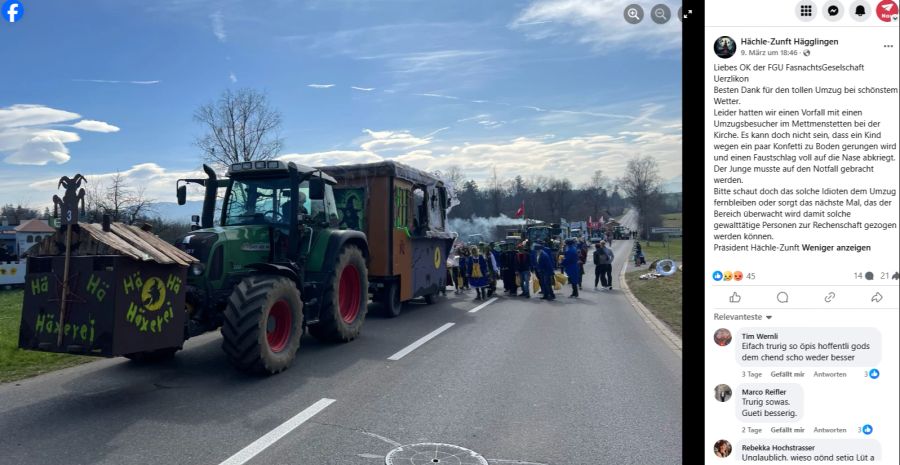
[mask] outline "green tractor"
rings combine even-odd
[[[178,247],[200,260],[188,270],[186,297],[187,316],[186,339],[221,327],[223,351],[237,368],[247,371],[277,373],[289,367],[293,361],[305,328],[320,341],[345,342],[357,337],[365,320],[369,293],[367,266],[369,251],[366,235],[362,232],[338,228],[338,214],[333,192],[335,179],[317,169],[280,161],[257,161],[232,164],[225,179],[218,179],[213,169],[203,166],[207,179],[180,179],[176,184],[178,204],[185,205],[187,183],[195,183],[206,187],[200,225],[178,241]],[[219,188],[225,189],[219,219],[213,223]]]

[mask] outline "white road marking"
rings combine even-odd
[[[511,464],[532,465],[547,465],[547,464],[536,462],[532,462],[516,460],[493,459],[485,459],[490,463],[507,463]]]
[[[448,329],[456,323],[447,323],[416,341],[400,351],[389,357],[388,360],[399,360],[411,352]]]
[[[220,465],[242,465],[273,444],[299,426],[323,410],[336,400],[323,398],[258,439],[221,463]]]
[[[389,444],[393,446],[398,447],[402,446],[403,445],[395,441],[385,437],[377,434],[365,431],[361,431],[362,434],[378,439]]]
[[[494,302],[499,299],[495,297],[469,311],[469,313],[475,313]]]

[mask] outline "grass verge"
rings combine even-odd
[[[672,276],[661,278],[645,280],[639,279],[640,275],[648,273],[647,267],[626,271],[626,278],[629,289],[640,302],[658,318],[667,324],[673,332],[680,337],[682,336],[682,272],[678,271]]]
[[[23,290],[14,290],[12,291],[0,291],[0,383],[12,381],[25,378],[94,360],[97,359],[89,357],[22,350],[18,348],[19,327],[21,316],[21,309],[23,298]]]
[[[672,329],[680,338],[682,334],[682,272],[678,271],[673,276],[647,280],[639,280],[640,275],[645,274],[651,271],[646,266],[636,269],[629,266],[626,277],[629,288],[639,301]],[[648,266],[656,260],[670,258],[679,263],[683,260],[681,238],[671,238],[667,244],[659,241],[641,241],[642,249]],[[633,262],[633,253],[629,252],[629,261]]]

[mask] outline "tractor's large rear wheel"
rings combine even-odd
[[[367,311],[368,297],[368,282],[366,262],[360,249],[354,246],[349,245],[344,247],[338,257],[333,277],[324,295],[318,323],[309,327],[310,334],[320,340],[330,342],[347,342],[357,337],[364,322]]]
[[[268,275],[246,277],[234,290],[228,300],[221,332],[223,336],[223,349],[232,364],[243,371],[277,373],[289,367],[292,363],[299,347],[302,330],[302,303],[299,292],[293,282],[288,278]]]

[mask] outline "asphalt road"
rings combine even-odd
[[[638,317],[618,288],[618,272],[630,249],[630,240],[615,243],[614,291],[593,291],[593,267],[588,265],[581,299],[567,299],[565,288],[554,303],[504,296],[475,312],[474,293],[457,296],[451,292],[434,304],[410,303],[396,320],[369,315],[361,336],[349,344],[327,345],[305,336],[293,367],[272,377],[247,376],[231,368],[220,350],[220,336],[215,332],[190,340],[172,363],[144,367],[121,359],[103,360],[14,383],[0,385],[0,462],[14,464],[220,464],[232,457],[231,464],[383,464],[389,451],[402,444],[429,442],[455,444],[478,452],[492,464],[681,464],[681,361]],[[410,344],[450,323],[454,324],[398,360],[388,360]]]

